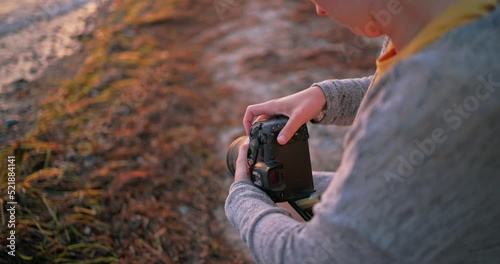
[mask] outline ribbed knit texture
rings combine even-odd
[[[327,113],[322,123],[352,125],[345,140],[345,149],[339,169],[322,195],[321,202],[314,207],[315,216],[307,223],[296,222],[282,209],[277,207],[264,193],[247,181],[232,184],[226,203],[226,213],[230,222],[238,229],[257,263],[498,263],[500,255],[500,12],[498,9],[485,17],[452,31],[417,54],[399,63],[375,85],[367,91],[369,79],[342,81],[335,80],[319,83],[327,98]],[[329,182],[315,175],[315,182]]]

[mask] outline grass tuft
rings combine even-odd
[[[214,11],[210,19],[203,13],[212,7],[211,1],[135,0],[114,0],[104,7],[93,36],[82,39],[84,60],[72,79],[64,79],[53,88],[43,103],[36,129],[22,140],[0,150],[0,160],[4,161],[8,155],[15,155],[17,163],[16,193],[17,209],[17,258],[0,255],[0,262],[29,263],[141,263],[208,262],[212,263],[243,262],[243,256],[226,244],[223,235],[224,224],[216,222],[215,209],[223,203],[225,189],[206,189],[215,180],[221,183],[222,162],[217,161],[213,139],[218,128],[224,125],[217,108],[220,95],[229,96],[227,92],[211,86],[210,79],[198,66],[199,49],[185,44],[193,34],[192,25],[218,20]],[[0,194],[7,194],[5,167],[0,167],[2,173]],[[5,209],[6,197],[2,196],[2,222],[6,221]],[[2,234],[0,247],[7,243]]]

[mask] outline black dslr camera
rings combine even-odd
[[[314,191],[314,189],[308,141],[309,136],[307,127],[305,124],[299,128],[291,139],[284,145],[280,145],[277,141],[277,136],[288,120],[286,116],[279,116],[272,119],[254,123],[250,129],[249,148],[247,154],[247,168],[253,182],[257,187],[265,191],[271,198],[275,202],[284,202],[288,201],[293,206],[295,205],[294,201],[309,197]],[[229,149],[227,157],[227,165],[230,172],[234,175],[239,146],[244,142],[247,137],[241,137],[233,141]]]

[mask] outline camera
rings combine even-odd
[[[314,191],[311,165],[308,141],[309,136],[306,124],[300,127],[289,141],[284,145],[280,145],[277,141],[277,137],[289,118],[281,115],[271,119],[254,123],[250,128],[249,143],[249,148],[247,154],[247,170],[254,185],[266,192],[274,202],[287,202],[291,203],[309,197]],[[233,141],[229,148],[227,156],[227,166],[233,177],[235,172],[235,166],[239,148],[248,137],[242,136]]]

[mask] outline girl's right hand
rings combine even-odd
[[[320,114],[321,110],[326,109],[326,99],[322,89],[316,86],[312,86],[312,87],[291,95],[263,103],[248,106],[244,116],[243,123],[247,135],[249,135],[249,131],[251,126],[255,121],[259,121],[268,118],[269,116],[282,115],[289,117],[289,119],[287,123],[280,133],[277,139],[279,144],[283,145],[287,143],[297,130],[304,124]]]

